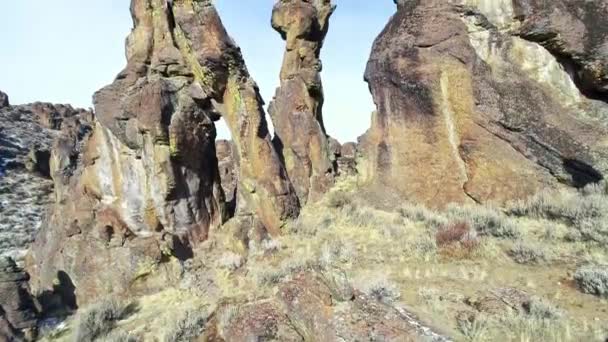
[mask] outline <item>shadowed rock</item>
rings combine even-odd
[[[29,275],[19,268],[12,259],[3,257],[0,260],[0,334],[3,329],[18,335],[18,331],[30,331],[36,329],[37,315],[34,301],[29,291],[28,283]],[[3,325],[2,320],[6,320]]]
[[[10,106],[9,99],[8,95],[5,93],[1,91],[0,92],[0,108],[4,108]]]
[[[288,174],[302,203],[319,198],[333,183],[335,171],[330,153],[328,139],[323,123],[322,110],[324,98],[320,74],[322,67],[319,56],[329,24],[329,19],[335,8],[329,0],[316,1],[296,0],[281,0],[274,5],[272,16],[272,26],[286,42],[286,49],[280,76],[281,83],[269,108],[275,128],[274,143],[282,157]]]
[[[287,220],[299,213],[298,200],[270,140],[257,87],[248,74],[239,49],[227,34],[213,5],[207,0],[131,0],[131,11],[134,27],[126,42],[127,65],[112,84],[101,89],[94,96],[97,120],[91,135],[62,137],[56,141],[51,156],[51,174],[55,183],[56,203],[35,242],[28,263],[35,290],[49,289],[59,271],[65,272],[76,285],[79,305],[108,292],[127,294],[160,289],[173,282],[181,271],[178,261],[192,255],[192,247],[207,238],[226,218],[224,194],[221,187],[215,148],[216,131],[214,122],[223,116],[232,132],[240,191],[244,207],[254,216],[258,226],[276,234]]]
[[[514,11],[510,1],[487,2],[465,1],[465,6],[434,0],[399,2],[397,12],[375,42],[365,75],[378,109],[372,118],[372,127],[361,139],[361,148],[365,158],[359,168],[364,179],[370,184],[394,191],[409,199],[435,207],[441,207],[450,202],[471,203],[502,202],[529,196],[546,187],[558,187],[564,184],[578,187],[601,180],[608,171],[608,154],[605,148],[608,130],[608,108],[605,103],[586,98],[554,56],[540,45],[519,38]]]

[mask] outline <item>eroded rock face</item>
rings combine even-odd
[[[286,49],[280,76],[281,83],[269,108],[275,128],[274,143],[282,157],[288,174],[302,203],[319,198],[333,183],[335,172],[327,135],[323,124],[322,109],[324,98],[320,74],[322,67],[319,56],[329,24],[329,19],[335,8],[329,0],[316,1],[298,0],[281,0],[274,5],[272,16],[272,26],[286,42]]]
[[[60,274],[74,284],[79,306],[107,293],[129,294],[156,290],[172,283],[181,273],[180,261],[192,256],[192,246],[206,239],[224,221],[226,212],[215,147],[216,132],[214,122],[223,116],[232,131],[242,205],[254,216],[258,227],[277,234],[285,221],[296,216],[299,211],[298,200],[270,140],[257,87],[247,72],[239,49],[227,34],[213,5],[207,0],[131,0],[131,11],[134,27],[126,43],[127,65],[112,84],[101,89],[94,96],[97,120],[91,133],[83,137],[65,136],[56,141],[50,158],[51,172],[55,185],[56,201],[48,220],[37,237],[28,260],[28,268],[33,277],[32,286],[38,292],[49,289]]]
[[[556,187],[565,184],[578,187],[601,180],[608,171],[607,103],[589,99],[579,90],[568,73],[551,53],[540,45],[521,38],[511,1],[464,1],[459,4],[436,1],[399,1],[397,12],[375,42],[365,75],[378,109],[373,116],[371,129],[362,137],[360,146],[365,157],[359,169],[368,183],[392,189],[409,199],[439,208],[449,202],[472,203],[501,202],[528,196],[545,187]]]

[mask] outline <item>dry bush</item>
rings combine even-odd
[[[401,295],[397,285],[391,281],[383,274],[374,274],[363,278],[359,278],[356,284],[357,288],[367,295],[383,303],[391,303],[399,299]]]
[[[352,197],[347,193],[343,191],[337,190],[339,191],[334,191],[329,193],[327,197],[327,204],[330,208],[337,209],[342,208],[348,205],[352,204]]]
[[[592,265],[587,265],[579,268],[575,271],[574,278],[581,290],[585,293],[591,294],[602,297],[608,297],[608,266]]]
[[[439,230],[435,235],[436,244],[442,254],[449,257],[456,258],[469,258],[479,246],[480,242],[475,231],[471,229],[466,222],[458,222],[449,225]]]
[[[201,335],[208,320],[209,314],[205,308],[193,309],[185,311],[173,321],[168,324],[165,328],[168,329],[163,333],[164,337],[163,341],[168,342],[186,342],[194,340],[197,337]]]
[[[547,256],[542,246],[522,242],[518,242],[511,248],[508,254],[514,261],[520,264],[535,264],[547,261]]]
[[[132,308],[132,304],[126,304],[114,298],[108,298],[87,308],[77,315],[76,331],[74,335],[75,341],[82,342],[93,341],[106,335],[115,327],[117,321],[123,318],[126,313]]]
[[[522,234],[513,220],[497,209],[491,207],[478,205],[474,206],[462,206],[450,205],[447,209],[447,215],[451,222],[467,222],[471,228],[481,235],[494,237],[504,239],[513,239],[518,237]]]
[[[404,218],[410,221],[415,222],[420,222],[424,223],[433,229],[437,229],[444,226],[448,224],[448,220],[442,215],[423,206],[419,204],[404,203],[398,210],[398,213]]]

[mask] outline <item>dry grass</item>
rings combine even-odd
[[[124,317],[133,305],[129,303],[125,303],[113,298],[109,298],[89,307],[78,314],[74,339],[75,341],[82,342],[93,341],[105,336],[115,327],[117,322]]]

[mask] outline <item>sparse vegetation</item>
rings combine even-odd
[[[592,265],[587,265],[577,269],[574,275],[574,278],[581,290],[585,293],[603,297],[608,297],[608,266]]]
[[[125,316],[131,304],[126,304],[114,298],[108,298],[93,305],[78,314],[76,326],[75,341],[82,342],[93,341],[108,334],[115,326],[117,322]]]
[[[168,342],[186,342],[191,341],[202,334],[206,322],[207,322],[209,315],[206,309],[202,308],[200,309],[193,309],[184,311],[179,317],[170,323],[165,332],[163,341]]]

